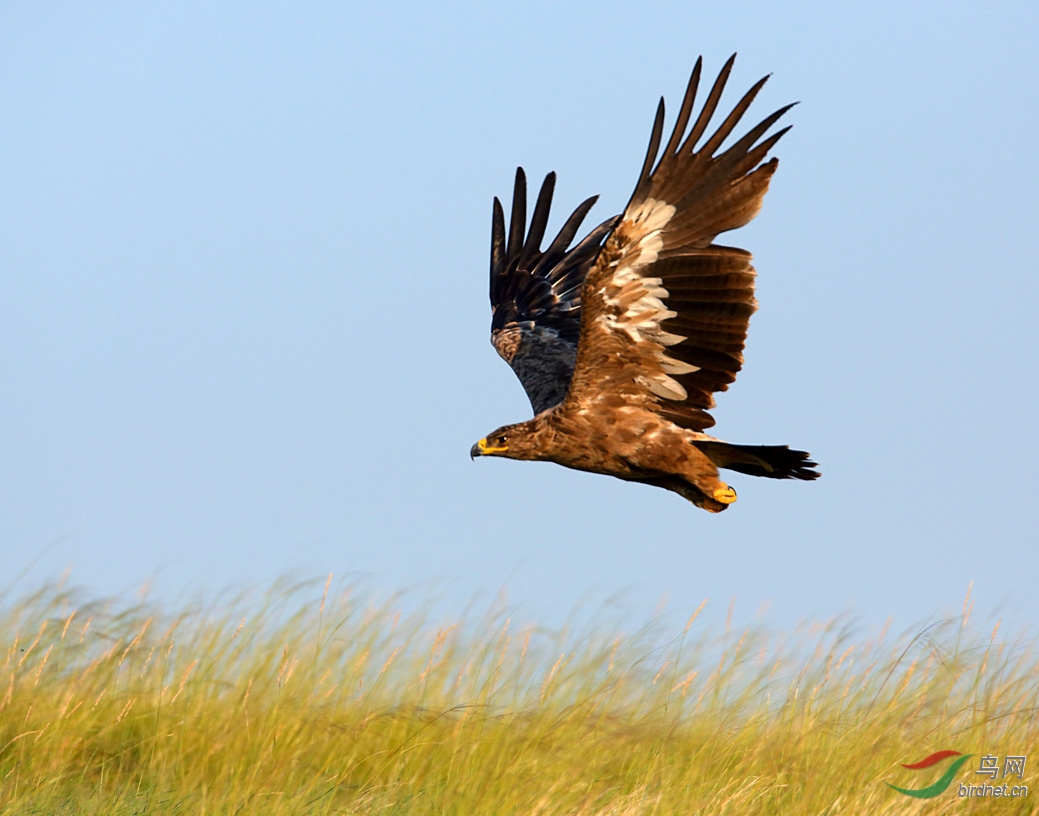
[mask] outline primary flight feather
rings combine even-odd
[[[719,467],[771,478],[816,479],[819,474],[807,453],[784,446],[733,445],[709,435],[714,392],[725,390],[739,372],[749,319],[756,307],[751,255],[745,250],[713,244],[717,234],[746,225],[758,212],[778,162],[766,154],[790,127],[765,135],[791,106],[780,108],[719,153],[767,78],[755,84],[702,145],[735,59],[734,55],[725,65],[690,127],[703,61],[697,59],[674,129],[661,154],[665,102],[660,101],[646,157],[635,190],[623,214],[601,223],[576,245],[569,247],[596,198],[587,199],[573,213],[547,249],[541,250],[556,176],[549,174],[543,184],[527,231],[525,174],[517,169],[508,235],[501,203],[495,198],[493,211],[490,288],[493,346],[515,371],[533,406],[534,419],[500,428],[474,444],[470,455],[546,461],[670,489],[710,512],[721,512],[736,499],[735,491],[719,478]]]

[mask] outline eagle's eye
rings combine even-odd
[[[498,439],[498,444],[500,445],[504,445],[506,444],[508,440],[508,436],[506,435],[501,435]]]

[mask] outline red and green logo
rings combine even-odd
[[[912,771],[930,768],[953,756],[957,757],[937,780],[926,787],[913,789],[899,787],[886,782],[888,786],[905,795],[916,798],[925,799],[936,797],[948,788],[957,772],[970,758],[973,754],[961,755],[959,751],[949,750],[941,750],[911,764],[905,764],[901,766]]]

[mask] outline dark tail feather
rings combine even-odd
[[[781,479],[814,480],[821,475],[807,452],[791,449],[787,446],[768,446],[736,445],[723,442],[705,442],[694,443],[716,466],[756,476]]]

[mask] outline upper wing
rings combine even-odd
[[[696,62],[672,135],[657,163],[665,110],[661,98],[647,154],[633,197],[585,281],[579,350],[569,398],[645,405],[685,428],[701,431],[715,424],[706,410],[714,405],[713,393],[727,388],[740,369],[748,322],[756,307],[750,252],[711,244],[717,234],[746,225],[758,212],[778,160],[761,161],[788,127],[759,142],[768,129],[792,106],[785,106],[765,119],[722,153],[714,154],[729,136],[766,80],[756,83],[711,136],[696,149],[715,111],[735,56],[724,67],[687,135],[703,59]]]
[[[573,212],[549,247],[542,252],[540,246],[546,229],[555,181],[555,173],[548,174],[541,188],[526,238],[526,178],[522,168],[517,168],[509,233],[506,241],[504,214],[500,201],[495,197],[493,211],[490,286],[492,313],[491,341],[496,350],[510,365],[521,382],[536,414],[562,401],[567,391],[574,366],[580,329],[581,286],[601,247],[601,241],[613,226],[616,218],[601,224],[572,249],[567,249],[598,196],[587,199]]]

